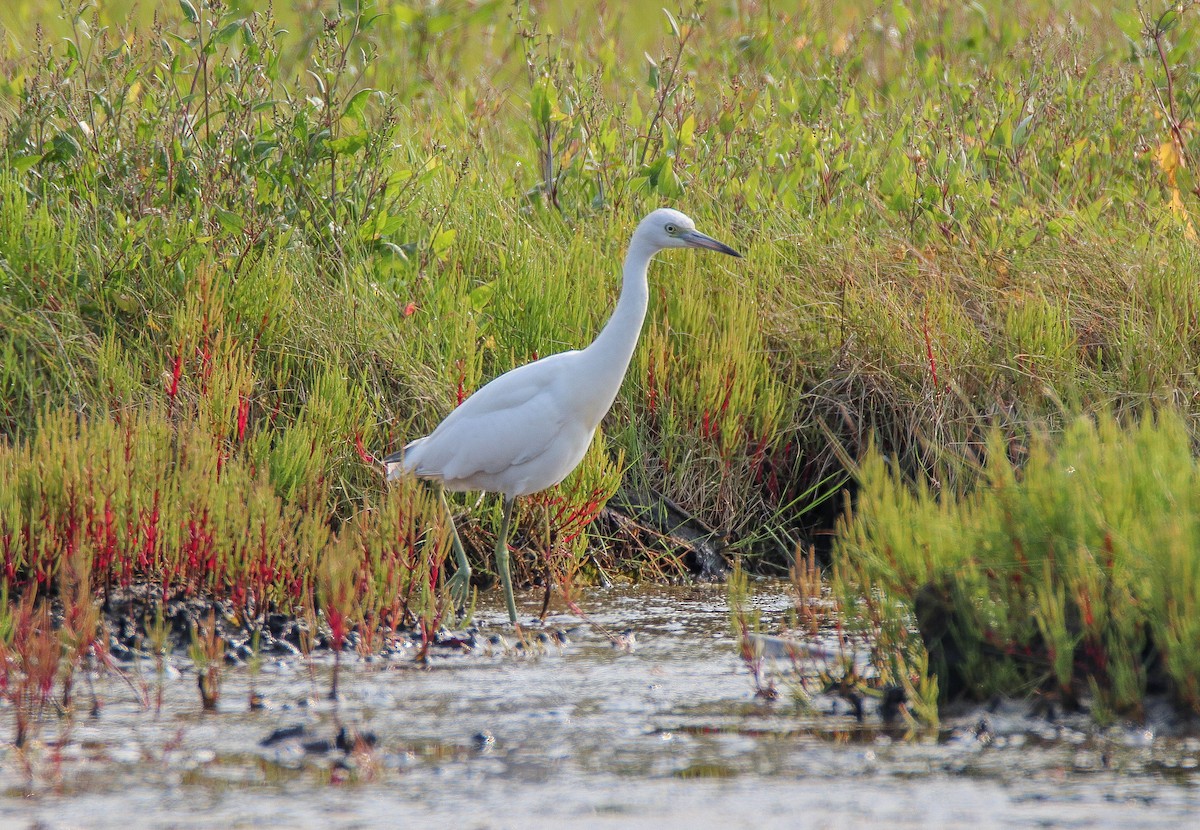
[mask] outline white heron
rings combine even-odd
[[[696,230],[694,221],[679,211],[662,207],[641,220],[631,238],[623,268],[623,282],[616,308],[602,331],[588,347],[550,355],[502,374],[468,397],[428,435],[383,458],[389,481],[407,473],[437,483],[450,524],[457,568],[450,584],[455,603],[463,604],[469,594],[470,567],[443,490],[496,492],[503,496],[503,515],[494,553],[511,623],[517,622],[509,565],[507,539],[515,499],[557,485],[581,462],[597,428],[616,397],[636,345],[647,308],[649,295],[647,272],[650,261],[661,250],[675,248],[705,248],[740,257],[734,249]]]

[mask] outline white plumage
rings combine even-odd
[[[582,460],[598,425],[613,403],[635,348],[648,303],[647,269],[652,256],[666,248],[703,247],[739,257],[735,250],[695,230],[692,220],[678,211],[664,208],[653,212],[640,222],[631,239],[623,270],[623,285],[616,309],[600,334],[587,348],[558,353],[515,368],[483,386],[446,417],[430,435],[415,440],[384,459],[389,481],[407,473],[439,483],[451,491],[479,490],[504,494],[504,516],[496,548],[497,563],[511,622],[517,622],[508,567],[507,534],[514,498],[541,491],[562,481]],[[465,601],[470,569],[456,531],[452,536],[459,567],[451,583],[457,602]]]
[[[581,460],[606,409],[596,404],[586,414],[574,405],[570,365],[578,361],[581,351],[560,353],[517,368],[498,377],[461,403],[429,436],[411,442],[404,448],[401,463],[389,467],[389,476],[394,478],[402,468],[420,477],[439,481],[450,491],[478,490],[503,493],[513,497],[531,494],[559,483]]]

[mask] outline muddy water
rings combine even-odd
[[[98,684],[106,704],[100,719],[77,719],[60,750],[52,748],[60,725],[45,723],[39,743],[23,756],[8,748],[0,761],[0,827],[75,828],[343,827],[592,828],[745,828],[1114,827],[1189,826],[1200,813],[1199,740],[1129,728],[1106,730],[1030,717],[1016,706],[961,714],[938,733],[908,738],[884,728],[872,714],[860,725],[832,700],[818,700],[819,713],[802,714],[790,702],[758,703],[729,633],[722,587],[596,590],[582,604],[593,620],[614,631],[633,630],[633,649],[616,648],[596,630],[576,627],[565,647],[531,638],[531,649],[480,648],[468,655],[443,653],[422,669],[407,655],[344,666],[340,703],[327,702],[330,663],[275,662],[265,665],[256,682],[268,708],[248,712],[249,671],[227,670],[218,713],[200,714],[195,677],[185,659],[164,683],[161,713],[143,710],[134,689],[158,687],[152,667]],[[331,745],[342,725],[374,735],[373,751],[348,755]],[[784,596],[766,591],[758,596],[768,620],[787,606]],[[499,614],[487,609],[477,616],[483,635],[502,630]],[[267,737],[286,727],[299,734],[263,745]],[[0,730],[10,735],[12,713],[0,710]],[[572,617],[551,618],[558,630],[579,624]]]

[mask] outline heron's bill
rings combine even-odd
[[[720,252],[732,256],[740,258],[742,255],[735,250],[713,238],[694,230],[686,232],[683,236],[689,244],[695,247],[700,247]]]

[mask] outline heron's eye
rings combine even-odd
[[[666,232],[671,235],[675,235],[677,232],[677,227],[673,224],[667,224],[665,227]]]

